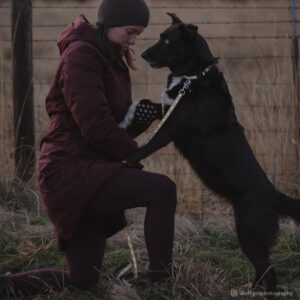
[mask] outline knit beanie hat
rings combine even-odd
[[[144,0],[102,0],[99,5],[97,15],[97,20],[96,24],[103,24],[111,26],[120,26],[141,25],[139,26],[147,27],[149,20],[150,15],[148,7]]]

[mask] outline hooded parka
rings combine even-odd
[[[54,226],[55,232],[59,241],[70,238],[74,232],[91,199],[101,187],[105,181],[126,165],[121,162],[122,158],[131,151],[137,148],[137,144],[125,130],[118,127],[118,123],[122,121],[132,101],[131,96],[131,86],[128,68],[112,64],[102,53],[97,43],[97,30],[81,15],[63,31],[58,39],[58,45],[61,56],[49,93],[46,99],[46,109],[50,119],[50,126],[41,143],[38,180],[40,192],[44,202],[47,213]],[[108,237],[121,229],[125,224],[124,214],[121,212],[113,216],[103,216],[107,221],[106,231]],[[96,201],[109,201],[109,199],[100,199]]]

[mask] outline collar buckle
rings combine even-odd
[[[191,91],[191,81],[192,80],[188,79],[184,82],[184,85],[182,89],[181,88],[179,92],[182,96],[185,95],[187,89],[190,93]]]

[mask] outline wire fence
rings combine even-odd
[[[247,25],[252,24],[250,25],[259,24],[265,24],[269,25],[280,24],[291,24],[294,22],[291,20],[279,20],[275,21],[269,20],[261,20],[259,21],[218,21],[198,22],[193,22],[193,24],[198,25]],[[62,28],[68,25],[67,23],[63,24],[47,24],[33,25],[32,27],[33,29],[40,28]],[[150,22],[149,25],[157,26],[161,26],[164,25],[166,26],[170,24],[166,22],[158,22],[154,23]],[[10,25],[0,25],[0,28],[9,28],[12,26]],[[297,24],[300,21],[296,21]]]
[[[290,5],[282,6],[247,6],[249,5],[238,6],[232,5],[234,6],[227,5],[229,6],[200,6],[202,5],[196,6],[187,5],[183,6],[171,6],[166,5],[158,6],[153,6],[149,5],[150,10],[155,9],[183,9],[188,10],[186,9],[209,10],[280,10],[278,11],[285,10],[290,10],[291,6]],[[33,5],[32,8],[35,9],[59,9],[57,10],[66,9],[71,9],[69,10],[78,9],[93,9],[93,10],[97,9],[97,6],[93,5],[94,6],[78,5],[67,5],[69,6],[63,5]],[[1,4],[0,9],[11,9],[10,5],[2,5]],[[300,9],[299,7],[296,7],[297,10]]]

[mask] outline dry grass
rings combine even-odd
[[[118,285],[116,284],[113,285],[111,295],[111,300],[141,300],[141,299],[137,294],[136,290],[127,284],[122,283]]]
[[[181,215],[176,215],[176,220],[174,254],[174,262],[179,272],[173,274],[165,283],[151,285],[146,276],[146,267],[148,260],[143,233],[144,209],[135,209],[128,211],[128,218],[131,223],[130,232],[138,263],[139,277],[136,283],[127,281],[117,282],[108,277],[112,270],[121,264],[130,261],[130,255],[124,231],[120,232],[109,240],[105,256],[99,285],[91,290],[84,292],[79,291],[71,293],[67,290],[61,293],[49,291],[48,295],[39,295],[34,298],[39,299],[113,299],[131,300],[138,299],[151,300],[156,299],[185,300],[230,299],[231,289],[243,291],[248,291],[253,275],[253,267],[241,252],[232,227],[218,224],[211,224],[201,225],[197,219]],[[51,226],[46,217],[42,223],[34,211],[30,218],[21,211],[17,212],[1,209],[0,214],[1,219],[0,238],[0,273],[25,271],[27,270],[48,267],[60,268],[65,266],[63,255],[55,250],[55,242]],[[299,232],[283,231],[278,244],[274,249],[272,259],[279,278],[279,289],[293,293],[295,300],[299,296],[300,276],[299,270],[300,258],[300,237]],[[263,291],[260,286],[257,291]]]

